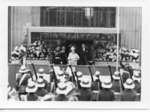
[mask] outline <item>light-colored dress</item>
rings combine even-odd
[[[79,56],[77,53],[74,53],[70,52],[68,56],[68,64],[73,65],[77,65],[77,61],[78,61],[80,57]]]

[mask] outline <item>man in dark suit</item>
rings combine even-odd
[[[87,65],[89,60],[89,52],[84,43],[82,44],[81,45],[80,58],[80,64],[83,65]]]

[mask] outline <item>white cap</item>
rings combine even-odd
[[[102,83],[102,87],[105,88],[111,88],[112,87],[112,83],[110,78],[105,78],[103,82]]]
[[[81,87],[88,88],[92,87],[91,86],[91,81],[92,83],[91,78],[90,76],[83,76],[80,83]]]
[[[115,71],[112,77],[113,77],[114,80],[119,80],[120,78],[119,73],[120,75],[119,71]]]
[[[44,87],[45,86],[44,79],[42,78],[38,78],[37,81],[37,87]]]
[[[31,93],[32,93],[36,92],[37,88],[37,87],[35,83],[36,82],[30,81],[29,80],[28,86],[27,84],[26,92]]]
[[[124,87],[127,89],[134,89],[135,85],[133,82],[134,81],[130,78],[128,78],[124,84]]]

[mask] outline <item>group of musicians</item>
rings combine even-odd
[[[43,68],[38,69],[37,73],[30,70],[26,64],[22,65],[16,75],[16,86],[12,89],[9,85],[8,96],[8,100],[35,101],[88,101],[117,101],[115,100],[124,101],[135,101],[140,100],[141,86],[141,71],[139,70],[134,70],[130,67],[128,65],[124,65],[121,63],[121,68],[113,73],[111,71],[111,66],[108,66],[110,73],[110,75],[103,75],[102,76],[101,71],[95,71],[93,75],[91,71],[89,74],[85,74],[81,71],[78,71],[74,70],[73,66],[69,65],[66,69],[63,69],[57,65],[52,65],[49,70],[49,74],[48,72],[47,74]],[[68,59],[70,64],[76,64],[78,58],[79,60],[79,56],[74,52],[75,48],[71,46],[71,54],[69,53]],[[70,60],[69,56],[72,55],[76,59]]]

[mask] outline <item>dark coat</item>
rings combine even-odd
[[[57,95],[54,100],[55,101],[68,101],[68,97],[67,99],[66,95],[60,94],[61,95]]]
[[[49,92],[45,89],[43,88],[38,88],[37,92],[36,90],[36,95],[39,96],[43,97],[44,96]]]
[[[38,96],[34,93],[29,93],[27,96],[27,101],[37,101],[38,100]]]
[[[66,52],[61,52],[61,58],[62,64],[67,64],[67,56]]]
[[[61,61],[61,55],[60,51],[56,51],[54,55],[54,63],[57,64],[61,64],[62,59]]]
[[[137,82],[139,81],[134,81],[135,86],[134,90],[138,93],[141,93],[141,83]]]
[[[121,77],[122,77],[123,82],[124,84],[129,77],[130,79],[130,74],[129,74],[125,72],[126,73],[123,73]]]
[[[80,63],[78,64],[84,65],[88,64],[89,59],[90,57],[89,58],[89,53],[88,49],[84,49],[86,50],[84,52],[83,49],[81,49],[80,54]]]
[[[90,89],[84,88],[82,88],[78,91],[80,91],[79,101],[91,101],[92,95],[92,91]]]
[[[101,86],[101,84],[99,80],[94,81],[92,84],[92,88],[91,86],[92,90],[100,91],[98,90],[102,89]]]
[[[115,99],[114,93],[113,93],[111,89],[102,89],[100,92],[99,97],[99,101],[114,101]]]
[[[113,80],[112,86],[112,90],[115,92],[120,92],[120,84],[119,80]]]
[[[135,101],[136,99],[136,92],[134,90],[126,89],[122,92],[121,97],[121,101]]]

